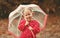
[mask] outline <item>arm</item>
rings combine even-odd
[[[33,31],[35,34],[40,32],[40,26],[38,22],[37,22],[35,23],[34,24]]]
[[[21,20],[19,25],[18,28],[19,30],[23,31],[24,30],[27,25],[28,27],[29,22],[24,20]]]
[[[19,30],[23,31],[25,27],[25,21],[23,20],[21,20],[18,27]]]

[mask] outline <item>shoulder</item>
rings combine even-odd
[[[36,24],[38,24],[40,23],[36,20],[34,20],[32,21]]]
[[[24,20],[26,19],[24,19],[20,20],[21,23],[26,21]]]

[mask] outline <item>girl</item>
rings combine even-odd
[[[18,38],[36,38],[36,34],[40,32],[40,27],[39,23],[35,20],[34,20],[32,16],[33,16],[33,11],[29,8],[25,8],[22,13],[23,15],[23,19],[21,20],[20,21],[18,28],[21,32],[22,30],[21,36]]]

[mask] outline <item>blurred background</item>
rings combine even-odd
[[[14,36],[9,33],[8,30],[8,24],[9,20],[8,22],[8,17],[10,13],[11,12],[15,9],[21,4],[23,3],[23,4],[27,3],[25,4],[36,4],[40,6],[45,12],[46,13],[48,14],[47,24],[45,29],[42,31],[41,32],[39,36],[38,34],[38,38],[40,37],[41,38],[60,38],[60,0],[0,0],[0,38],[14,38]]]

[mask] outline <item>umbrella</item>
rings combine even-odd
[[[14,34],[14,35],[19,36],[21,32],[18,30],[18,26],[22,17],[22,13],[25,7],[26,9],[26,7],[31,8],[31,9],[34,13],[33,18],[39,22],[40,26],[41,30],[42,29],[46,26],[47,16],[48,16],[38,5],[34,4],[30,4],[28,5],[20,5],[13,11],[9,14],[9,22],[8,31],[9,31]]]

